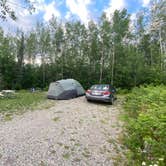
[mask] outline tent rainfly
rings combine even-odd
[[[85,92],[83,88],[79,82],[73,79],[62,79],[64,80],[59,80],[55,82],[50,83],[48,92],[47,97],[49,99],[65,100],[78,97],[79,96],[81,96],[85,94]]]

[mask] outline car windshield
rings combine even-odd
[[[103,84],[101,85],[93,85],[91,88],[91,90],[101,90],[102,91],[109,90],[109,85]]]

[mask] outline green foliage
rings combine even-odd
[[[35,29],[25,35],[22,31],[18,31],[16,36],[5,36],[2,29],[0,29],[0,89],[14,89],[18,90],[23,89],[27,89],[33,87],[38,87],[44,89],[48,87],[49,83],[60,79],[73,78],[79,81],[85,89],[89,88],[92,84],[101,83],[110,83],[117,87],[124,89],[128,89],[145,84],[154,84],[152,85],[166,84],[166,69],[164,37],[164,27],[158,27],[151,32],[150,26],[151,22],[146,23],[146,17],[144,12],[137,13],[134,28],[130,32],[130,16],[125,8],[121,11],[117,10],[113,13],[111,22],[107,17],[105,13],[103,13],[97,23],[90,21],[87,27],[79,21],[69,21],[64,24],[54,17],[46,24],[41,22],[37,24]],[[41,60],[41,64],[36,64],[36,62]],[[163,11],[162,3],[156,2],[156,3],[160,4]],[[155,24],[155,20],[153,25],[160,25],[159,23]],[[161,30],[161,34],[159,35],[159,30]]]
[[[166,159],[166,122],[166,86],[151,86],[136,88],[133,89],[132,93],[127,96],[125,105],[126,115],[126,121],[125,125],[126,129],[125,142],[130,151],[129,159],[136,165],[141,165],[142,162],[145,162],[149,164],[155,164],[159,163],[159,165],[164,166]]]
[[[11,88],[12,86],[13,81],[15,78],[15,71],[16,63],[13,56],[12,55],[10,49],[10,40],[9,38],[4,36],[3,32],[0,27],[0,90],[4,88]]]
[[[128,89],[117,88],[116,90],[118,94],[122,94],[120,95],[127,94],[128,94],[132,91]]]

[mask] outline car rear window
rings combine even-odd
[[[91,90],[100,90],[104,91],[105,90],[109,90],[109,85],[93,85],[91,88]]]

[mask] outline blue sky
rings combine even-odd
[[[113,13],[115,9],[122,10],[120,9],[126,8],[133,18],[135,17],[135,13],[141,8],[144,7],[148,7],[149,3],[150,0],[31,0],[34,5],[35,9],[36,8],[35,12],[31,15],[29,13],[24,7],[23,9],[23,3],[22,5],[23,0],[8,0],[8,5],[15,11],[17,16],[18,16],[18,20],[14,21],[9,18],[6,22],[2,21],[0,21],[0,26],[3,27],[4,31],[7,33],[12,33],[16,28],[17,27],[23,30],[24,31],[28,31],[32,29],[36,24],[37,21],[42,21],[46,23],[51,19],[52,15],[56,17],[61,20],[67,21],[69,20],[76,19],[80,20],[83,24],[87,25],[88,21],[91,20],[97,20],[100,16],[102,12],[106,12],[106,13],[109,19],[112,12]]]

